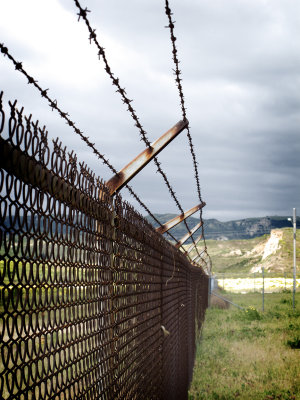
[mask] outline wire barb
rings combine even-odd
[[[139,129],[139,133],[142,140],[149,149],[151,145],[146,132],[143,128],[135,111],[131,104],[134,100],[127,98],[125,89],[120,86],[119,79],[115,77],[108,62],[105,52],[104,47],[100,45],[97,36],[88,19],[86,13],[81,14],[83,9],[80,4],[78,0],[74,0],[75,4],[79,10],[79,13],[86,24],[89,32],[90,43],[93,39],[98,51],[99,60],[102,57],[104,64],[104,68],[111,80],[113,85],[117,87],[116,92],[120,93],[123,103],[127,105],[127,110],[135,122],[135,126]],[[154,157],[154,162],[156,166],[157,170],[161,175],[167,187],[169,192],[175,203],[180,212],[183,213],[183,209],[179,202],[173,189],[168,179],[156,157]],[[184,223],[189,233],[190,230],[185,220]],[[184,114],[182,119],[187,120],[186,115]],[[172,35],[174,42],[177,38],[173,35]],[[173,73],[177,73],[176,69]],[[158,222],[156,218],[156,222]]]
[[[82,18],[86,17],[87,13],[91,11],[86,8],[84,9],[80,8],[80,12],[76,15],[78,15],[78,22],[82,16]]]
[[[47,99],[49,106],[57,111],[63,119],[65,119],[69,126],[73,128],[74,132],[92,149],[94,154],[104,163],[113,173],[117,174],[117,171],[103,154],[100,153],[96,148],[88,139],[88,137],[84,136],[83,133],[68,116],[68,113],[63,112],[57,105],[57,100],[52,100],[47,93],[42,97]],[[137,194],[133,190],[128,184],[126,187],[129,192],[136,200],[139,204],[161,227],[162,225],[158,219],[154,216],[146,205],[142,202]],[[19,71],[25,75],[28,80],[28,83],[31,84],[42,94],[43,90],[38,84],[36,80],[27,73],[23,68]],[[5,44],[0,44],[0,49],[4,56],[7,55],[11,62],[16,66],[17,63],[13,56],[9,53],[8,48],[3,45]],[[25,117],[27,124],[31,125],[30,124],[31,116],[30,114],[29,118]],[[4,117],[2,117],[2,121],[0,127],[2,130],[4,123]],[[16,104],[16,100],[14,104],[9,103],[13,110]],[[176,241],[176,239],[170,233],[169,235],[172,239]],[[0,107],[2,104],[2,98],[3,92],[1,92],[1,100]],[[47,88],[46,92],[49,90]],[[0,134],[2,131],[0,129]]]
[[[172,69],[174,73],[175,77],[175,82],[179,92],[180,102],[182,113],[183,118],[186,119],[187,117],[182,84],[181,85],[182,80],[179,76],[183,74],[179,68],[179,64],[180,62],[177,56],[178,52],[177,48],[175,43],[177,39],[174,33],[175,23],[172,18],[173,14],[169,4],[169,0],[165,0],[165,12],[167,16],[169,24],[165,27],[170,29],[170,37],[172,45],[172,58],[175,65],[175,68]],[[201,190],[200,186],[198,169],[197,164],[192,137],[190,131],[190,126],[187,126],[186,130],[190,152],[192,157],[193,165],[195,174],[196,186],[198,197],[201,203],[203,202],[201,194]],[[210,258],[207,252],[207,247],[205,239],[204,230],[204,224],[201,226],[205,250],[205,252],[210,260]],[[202,215],[202,208],[200,211],[200,221],[203,222]]]
[[[97,47],[99,59],[102,57],[105,65],[105,69],[117,91],[121,95],[123,103],[127,105],[127,109],[135,122],[134,125],[138,128],[141,139],[149,149],[151,145],[146,132],[143,128],[135,111],[131,104],[133,100],[129,99],[125,89],[120,86],[119,79],[115,77],[109,65],[106,57],[105,50],[99,43],[97,38],[96,29],[92,29],[89,21],[86,15],[91,11],[86,8],[82,8],[78,0],[74,0],[75,4],[79,10],[78,14],[78,22],[82,18],[86,24],[89,32],[89,39],[90,43],[94,42]],[[69,117],[68,113],[64,112],[58,107],[57,100],[52,100],[48,95],[48,89],[42,89],[36,80],[25,71],[21,62],[17,62],[10,54],[7,47],[0,43],[1,52],[11,60],[15,66],[15,69],[23,73],[28,78],[28,84],[34,85],[39,91],[42,97],[47,100],[53,112],[54,108],[66,122],[92,150],[97,157],[117,175],[116,170],[104,156],[95,148],[95,144],[90,141]],[[175,44],[176,38],[173,31],[175,21],[172,20],[172,13],[167,0],[166,1],[166,10],[169,20],[168,28],[170,29],[173,46],[173,58],[175,65],[174,73],[176,77],[175,80],[179,90],[183,119],[186,120],[186,111],[180,76],[181,72],[178,67],[179,63],[177,56],[177,50]],[[168,179],[156,157],[154,159],[157,170],[161,175],[178,209],[182,214],[183,210]],[[192,139],[190,133],[189,126],[187,126],[187,134],[192,155],[195,171],[195,176],[197,184],[198,196],[202,203],[196,158],[193,147]],[[153,219],[161,225],[158,221],[135,193],[134,197]],[[126,186],[132,196],[134,192],[127,184]],[[186,229],[191,232],[185,220]],[[199,213],[202,221],[202,209]]]

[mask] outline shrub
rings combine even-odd
[[[287,341],[287,343],[286,343],[290,348],[295,349],[300,349],[300,336],[297,336],[292,339]]]
[[[251,321],[255,320],[259,320],[261,319],[261,315],[260,314],[257,310],[257,309],[251,306],[246,309],[245,308],[244,314],[244,318]]]
[[[290,306],[294,305],[293,304],[293,302],[292,298],[284,298],[280,300],[281,305],[282,304],[286,304]],[[295,306],[297,305],[297,301],[295,299]]]
[[[288,293],[288,294],[293,292],[289,289],[283,288],[285,289],[282,289],[281,293]]]

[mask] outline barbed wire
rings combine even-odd
[[[123,103],[127,105],[127,109],[135,122],[135,126],[139,129],[139,132],[141,139],[146,145],[149,149],[152,146],[147,136],[147,132],[143,128],[137,115],[136,112],[131,105],[132,100],[127,97],[127,93],[125,89],[120,86],[119,78],[115,77],[115,75],[112,71],[107,59],[104,47],[100,45],[96,33],[96,29],[93,29],[87,16],[91,11],[86,8],[84,9],[80,4],[78,0],[74,0],[74,2],[79,11],[78,16],[78,22],[82,18],[86,25],[88,29],[89,33],[89,37],[90,45],[93,41],[98,50],[98,56],[100,61],[101,57],[105,66],[105,70],[112,82],[112,85],[117,88],[116,92],[120,93]],[[161,167],[161,163],[158,161],[157,157],[154,157],[154,162],[158,172],[160,173],[167,187],[169,192],[175,203],[180,213],[185,213],[179,201],[176,196],[175,192],[170,183],[165,173]],[[184,223],[189,233],[191,232],[185,220],[184,219]],[[182,118],[187,121],[185,114]],[[193,243],[194,241],[193,236],[191,236]]]
[[[52,112],[55,109],[64,120],[66,120],[68,125],[73,128],[74,132],[79,135],[82,140],[92,149],[94,153],[110,170],[116,174],[118,174],[117,170],[115,169],[105,156],[96,149],[95,144],[90,142],[88,137],[84,136],[82,131],[76,127],[75,122],[70,119],[67,112],[63,112],[59,107],[56,100],[50,98],[47,93],[50,89],[43,89],[32,76],[28,74],[26,70],[23,67],[22,62],[16,61],[14,57],[10,53],[7,47],[2,43],[0,43],[0,50],[3,55],[8,57],[15,67],[15,69],[25,75],[28,80],[28,84],[32,84],[40,93],[42,97],[48,101],[48,105],[52,108]],[[160,227],[162,224],[142,201],[139,197],[134,191],[131,186],[127,184],[125,187],[140,205],[153,219]],[[171,233],[167,232],[168,236],[169,236],[176,242],[178,241]],[[4,119],[1,113],[2,118],[1,127],[4,123]],[[2,101],[2,95],[1,98]]]
[[[98,54],[99,60],[102,58],[105,65],[105,70],[108,75],[112,81],[112,84],[117,87],[117,92],[119,92],[122,98],[123,103],[127,105],[127,109],[130,113],[135,122],[135,126],[139,129],[141,139],[150,149],[151,144],[147,137],[146,132],[140,122],[137,116],[135,111],[131,105],[133,100],[129,99],[127,96],[126,90],[120,86],[119,78],[115,77],[108,63],[104,47],[101,46],[97,40],[96,29],[93,30],[87,17],[87,13],[92,12],[86,8],[84,10],[81,6],[78,0],[74,0],[75,4],[79,10],[78,17],[79,22],[81,17],[85,22],[87,26],[90,35],[89,37],[90,45],[93,41],[98,49]]]
[[[133,102],[126,95],[126,90],[120,86],[119,79],[115,77],[109,65],[106,57],[105,50],[99,43],[97,39],[96,30],[92,28],[87,17],[87,13],[91,11],[86,8],[83,9],[78,0],[74,0],[75,4],[79,10],[78,17],[78,22],[82,17],[88,28],[90,36],[89,37],[90,43],[94,42],[97,45],[99,60],[102,56],[105,66],[105,70],[116,87],[122,98],[123,103],[127,105],[127,109],[130,113],[134,121],[140,132],[141,140],[145,143],[147,147],[151,147],[151,143],[147,137],[147,133],[143,128],[135,111],[130,103]],[[76,127],[74,122],[69,118],[68,113],[62,111],[58,106],[57,101],[50,98],[47,93],[49,89],[42,89],[35,79],[26,72],[23,67],[21,62],[17,62],[14,58],[8,51],[4,44],[0,44],[1,52],[11,60],[15,66],[15,69],[23,73],[28,80],[28,83],[34,85],[39,91],[42,97],[46,99],[52,109],[56,109],[62,118],[66,120],[68,124],[92,150],[97,157],[116,174],[118,174],[117,170],[112,165],[107,158],[96,149],[95,144],[91,142],[87,136],[84,136],[82,131]],[[167,176],[161,168],[161,164],[155,156],[154,158],[154,162],[158,171],[162,176],[165,183],[176,205],[181,213],[185,213],[176,196],[175,192],[170,183]],[[161,225],[157,218],[151,213],[149,209],[127,184],[126,187],[130,193],[137,201],[158,224]],[[189,233],[191,232],[185,220],[184,223]],[[193,236],[190,237],[195,245]],[[186,119],[185,113],[183,117],[185,121]]]
[[[69,126],[73,128],[74,132],[79,135],[82,140],[91,148],[96,155],[110,170],[116,174],[118,173],[117,171],[103,154],[102,154],[95,148],[95,144],[89,141],[88,137],[84,136],[83,133],[68,116],[68,112],[63,112],[59,107],[56,100],[50,98],[47,93],[49,89],[42,89],[35,79],[26,72],[23,67],[21,62],[17,62],[13,56],[9,52],[7,47],[0,43],[0,48],[1,52],[11,60],[15,66],[15,69],[24,74],[28,80],[28,84],[33,84],[39,91],[42,97],[48,100],[49,105],[52,109],[56,109],[62,118],[66,120]],[[147,206],[141,201],[137,195],[129,185],[126,185],[127,188],[131,194],[139,203],[151,216],[155,221],[161,225],[158,219],[156,219]]]
[[[21,62],[16,61],[14,57],[9,53],[8,49],[5,45],[0,43],[0,49],[4,56],[6,56],[14,63],[15,69],[25,75],[28,80],[28,84],[31,84],[37,88],[43,98],[47,100],[51,108],[56,110],[60,115],[66,121],[69,126],[73,128],[74,132],[79,135],[82,140],[92,149],[94,153],[105,165],[109,167],[109,169],[115,173],[117,173],[117,171],[103,154],[102,154],[95,148],[95,144],[91,142],[88,137],[83,135],[83,133],[80,129],[76,127],[75,123],[69,118],[69,114],[67,112],[63,112],[59,107],[56,100],[51,99],[48,94],[49,89],[44,89],[37,83],[38,81],[36,80],[25,71]]]
[[[151,212],[145,204],[141,201],[133,190],[131,186],[127,185],[126,186],[126,187],[129,192],[139,203],[148,213],[154,220],[157,224],[158,222],[159,226],[161,226],[163,225]],[[175,242],[179,241],[169,232],[166,232]],[[181,247],[184,249],[182,246]]]
[[[172,49],[173,59],[175,66],[175,70],[173,69],[175,76],[176,76],[175,81],[179,92],[180,102],[182,113],[183,118],[187,119],[185,103],[184,99],[183,88],[181,83],[182,79],[180,78],[181,72],[179,68],[179,64],[180,62],[177,56],[178,51],[175,43],[177,39],[174,34],[174,27],[175,21],[172,20],[172,16],[173,14],[169,6],[168,0],[165,0],[165,5],[166,3],[165,10],[169,21],[169,25],[165,28],[170,28],[170,36],[172,44]],[[192,156],[195,174],[198,196],[200,201],[202,201],[201,191],[200,186],[198,170],[197,166],[197,162],[191,135],[190,132],[189,125],[187,128],[187,135],[189,143],[190,151]]]
[[[180,78],[181,72],[179,68],[179,64],[180,62],[177,55],[178,51],[176,46],[176,42],[177,38],[174,34],[175,21],[173,21],[172,17],[173,13],[169,5],[169,1],[165,0],[165,12],[167,16],[169,23],[167,27],[170,31],[170,35],[172,46],[172,55],[173,61],[175,65],[175,69],[173,69],[175,77],[175,81],[178,89],[180,100],[180,104],[183,118],[187,119],[186,109],[183,91],[182,83],[182,79]],[[197,164],[198,164],[195,153],[192,138],[190,131],[190,127],[188,125],[186,131],[189,144],[189,147],[192,158],[194,170],[194,175],[196,182],[196,187],[199,200],[201,203],[203,202],[201,192],[198,169]],[[209,254],[207,253],[207,249],[204,231],[204,224],[202,224],[202,232],[205,251],[209,258],[210,258]],[[201,207],[200,212],[200,219],[203,223],[202,214],[203,212]]]
[[[96,33],[96,29],[93,29],[87,17],[87,13],[92,12],[86,8],[84,10],[80,4],[78,0],[74,0],[75,4],[79,10],[78,17],[78,22],[82,17],[87,27],[90,35],[89,37],[90,43],[93,41],[98,50],[99,61],[102,57],[105,67],[105,71],[109,76],[111,80],[113,85],[117,87],[117,92],[120,93],[123,103],[127,105],[127,109],[135,122],[135,126],[139,129],[139,132],[141,139],[146,145],[149,149],[152,146],[147,136],[147,132],[143,128],[136,113],[130,103],[134,100],[130,100],[126,95],[126,90],[120,86],[119,79],[120,78],[116,78],[110,66],[109,66],[104,47],[100,45]],[[154,156],[154,161],[158,171],[162,176],[165,183],[180,212],[182,213],[184,212],[167,177],[161,167],[161,163]]]

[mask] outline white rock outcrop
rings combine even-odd
[[[280,249],[279,241],[282,240],[283,235],[283,231],[278,229],[274,230],[271,230],[269,239],[268,240],[265,244],[263,248],[262,249],[262,244],[259,245],[259,248],[255,249],[257,253],[261,253],[262,257],[262,261],[266,259],[269,256],[276,253],[277,250]],[[253,273],[261,273],[262,271],[262,265],[257,265],[253,267],[252,267],[250,272]],[[266,264],[264,268],[268,269],[268,264]],[[254,249],[253,249],[251,253],[252,253]]]
[[[273,254],[280,248],[279,243],[280,239],[281,241],[283,236],[283,231],[281,230],[272,230],[270,234],[270,237],[267,242],[265,246],[264,251],[262,258],[262,260],[266,259],[269,255]]]

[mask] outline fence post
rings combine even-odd
[[[210,272],[209,276],[208,285],[208,306],[209,308],[211,303],[211,299],[212,283],[212,277]]]
[[[264,313],[264,267],[262,267],[262,277],[263,281],[262,290],[262,310]]]
[[[254,272],[253,277],[253,286],[254,284],[253,292],[255,292],[255,278],[256,276]]]

